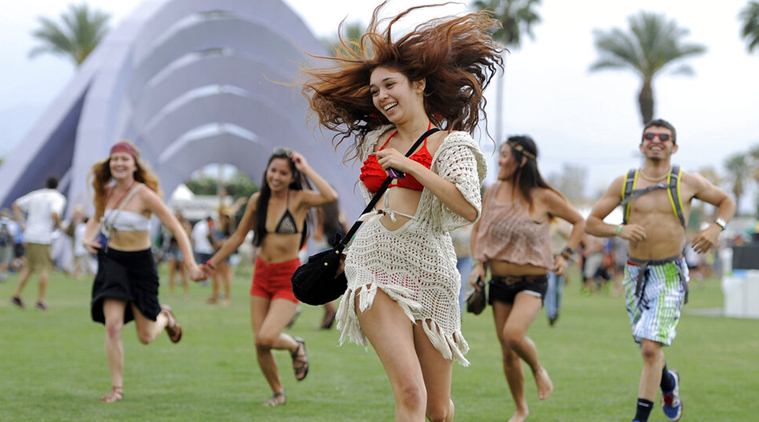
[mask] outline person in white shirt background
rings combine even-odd
[[[205,218],[195,223],[192,229],[191,236],[192,245],[196,261],[200,264],[205,263],[214,253],[214,249],[212,244],[210,235],[213,228],[213,219],[210,215]],[[201,284],[207,285],[207,281],[202,281]]]
[[[14,254],[15,239],[17,235],[18,228],[18,224],[10,218],[10,214],[7,209],[3,209],[0,213],[0,281],[4,281],[8,275],[8,271],[15,257]]]
[[[60,227],[60,216],[66,204],[66,198],[56,190],[59,180],[52,176],[46,180],[45,188],[33,191],[17,199],[13,204],[13,208],[17,221],[24,221],[23,214],[25,214],[24,246],[26,253],[26,263],[21,271],[17,288],[11,299],[12,304],[24,309],[24,304],[21,295],[32,274],[39,273],[37,309],[45,311],[47,307],[45,300],[49,272],[52,267],[52,262],[50,254],[53,232]]]

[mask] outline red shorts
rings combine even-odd
[[[287,261],[278,263],[272,263],[257,257],[255,263],[254,274],[250,291],[250,295],[266,298],[270,300],[279,299],[287,299],[297,304],[299,302],[295,297],[292,289],[291,276],[301,264],[300,260],[297,258]]]

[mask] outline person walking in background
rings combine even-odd
[[[176,235],[175,237],[168,228],[164,228],[163,243],[164,256],[167,264],[169,293],[173,294],[175,292],[176,280],[176,276],[178,273],[185,299],[189,296],[189,288],[188,275],[185,269],[185,257],[179,246]],[[176,211],[174,215],[176,219],[184,230],[185,236],[190,236],[192,229],[191,225],[180,211]]]
[[[310,209],[336,200],[338,194],[308,163],[302,155],[289,149],[277,148],[269,159],[260,185],[262,189],[250,197],[244,214],[236,230],[214,255],[206,261],[203,267],[206,275],[213,273],[242,243],[249,232],[254,229],[254,244],[257,249],[254,272],[250,294],[250,306],[252,327],[258,364],[272,392],[272,397],[265,402],[266,406],[274,407],[286,404],[285,390],[282,384],[272,350],[286,350],[290,352],[295,378],[300,382],[308,375],[309,363],[304,339],[283,333],[285,326],[293,317],[299,302],[292,291],[291,276],[300,265],[298,253],[307,240],[307,215]],[[308,180],[314,183],[317,191],[303,188],[308,186]]]
[[[10,218],[10,212],[6,209],[2,209],[0,212],[0,281],[4,281],[8,277],[8,272],[14,259],[14,250],[16,233],[19,229],[18,225]]]
[[[106,331],[105,348],[111,379],[111,391],[101,398],[104,403],[112,403],[124,398],[123,379],[124,353],[122,339],[123,326],[134,319],[139,340],[144,344],[150,344],[164,328],[173,343],[180,342],[183,330],[169,306],[158,304],[159,280],[151,248],[149,225],[151,216],[155,214],[177,239],[180,249],[186,258],[187,267],[193,277],[202,277],[202,272],[193,259],[190,243],[184,229],[159,196],[158,179],[140,159],[140,153],[131,142],[121,141],[113,145],[108,158],[94,164],[92,171],[92,185],[94,189],[94,216],[88,223],[85,233],[85,244],[90,252],[97,253],[99,268],[92,287],[91,315],[94,321],[104,324]]]
[[[471,292],[472,286],[467,282],[472,268],[472,260],[470,247],[471,243],[471,234],[472,226],[468,225],[451,232],[451,236],[457,261],[457,269],[460,274],[461,285],[458,298],[458,302],[460,310],[464,309],[466,298]]]
[[[73,255],[73,259],[71,272],[73,277],[78,280],[84,274],[89,274],[93,273],[89,253],[86,249],[84,243],[84,236],[86,229],[86,225],[89,219],[85,214],[84,207],[80,204],[75,207],[66,229],[66,235],[70,237]]]
[[[231,304],[231,296],[232,268],[230,262],[230,256],[225,259],[220,261],[217,266],[212,278],[212,291],[211,296],[216,302],[226,306]],[[214,228],[211,233],[211,241],[215,252],[221,249],[224,244],[231,236],[234,231],[234,224],[232,216],[227,209],[219,209],[218,218],[219,223],[214,225]],[[223,296],[221,296],[221,290],[223,290]]]
[[[544,300],[549,326],[553,327],[558,319],[560,311],[564,288],[567,282],[567,275],[565,270],[561,275],[554,271],[550,271],[547,275],[547,288]],[[562,248],[567,242],[571,233],[572,226],[563,220],[552,219],[550,223],[549,230],[551,242],[551,249],[555,257],[561,255]]]
[[[458,300],[460,281],[450,231],[476,221],[480,211],[480,188],[486,172],[484,158],[471,136],[485,108],[482,92],[502,62],[501,52],[489,34],[499,24],[484,12],[427,21],[395,42],[391,35],[394,24],[414,10],[433,6],[413,7],[386,21],[378,18],[384,2],[376,8],[360,43],[348,45],[344,42],[332,60],[334,67],[309,69],[304,90],[322,125],[356,141],[352,146],[354,156],[363,162],[359,186],[367,203],[390,173],[397,177],[372,213],[368,214],[347,249],[344,266],[348,287],[339,305],[337,319],[342,342],[348,340],[366,346],[370,341],[385,369],[394,393],[396,420],[403,421],[450,421],[455,417],[451,391],[453,360],[468,366],[465,354],[469,348],[461,332]],[[426,137],[410,158],[403,153],[434,126],[445,129]],[[389,22],[384,30],[379,29],[380,22]]]
[[[196,262],[202,263],[207,261],[214,253],[211,234],[213,229],[214,223],[213,219],[210,215],[195,223],[192,228],[191,235],[192,244],[195,255]],[[212,293],[206,300],[206,303],[211,304],[216,304],[218,300],[218,297],[214,297]],[[207,281],[202,281],[205,286]]]
[[[524,391],[524,381],[521,359],[529,365],[535,380],[540,401],[547,399],[553,391],[553,383],[544,367],[540,363],[536,346],[527,335],[527,331],[541,308],[547,289],[547,277],[550,272],[562,277],[584,234],[585,220],[565,197],[546,183],[540,173],[537,162],[538,152],[535,142],[528,136],[511,136],[500,148],[498,180],[487,192],[484,199],[482,218],[474,225],[471,248],[476,261],[469,282],[478,289],[477,279],[484,279],[487,271],[493,276],[489,283],[489,302],[492,306],[496,332],[502,350],[503,368],[516,409],[509,422],[520,422],[527,419],[529,410]],[[555,218],[560,218],[573,225],[566,246],[560,254],[553,256],[550,234],[550,221]]]
[[[24,247],[26,258],[26,263],[20,274],[17,288],[10,301],[21,309],[25,306],[21,296],[24,289],[30,277],[34,274],[38,273],[38,298],[36,304],[36,308],[43,311],[47,310],[46,296],[49,273],[52,268],[51,247],[53,232],[59,228],[61,223],[61,216],[66,203],[65,197],[57,191],[58,179],[50,176],[45,183],[45,188],[30,192],[15,201],[12,205],[18,221],[25,221],[24,240]],[[25,220],[22,214],[27,215]]]
[[[682,417],[683,405],[680,394],[680,377],[677,371],[667,369],[663,347],[671,345],[675,337],[682,306],[687,300],[688,268],[682,255],[686,240],[686,227],[693,199],[699,199],[717,207],[714,222],[699,233],[691,243],[696,252],[703,254],[718,244],[718,238],[735,212],[735,202],[723,191],[698,174],[684,171],[671,163],[671,158],[678,150],[676,131],[672,124],[662,119],[655,119],[645,125],[638,147],[644,158],[643,166],[615,179],[601,199],[595,204],[588,219],[587,232],[595,236],[604,237],[617,236],[629,241],[629,254],[623,282],[626,298],[626,309],[630,320],[633,339],[639,344],[643,365],[638,391],[636,411],[633,421],[643,422],[648,420],[655,399],[657,387],[661,390],[663,401],[662,409],[668,420],[677,421]],[[604,224],[603,219],[621,204],[624,208],[623,225]]]

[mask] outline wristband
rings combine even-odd
[[[620,235],[623,231],[624,228],[623,225],[617,225],[615,229],[615,235]]]
[[[568,246],[564,248],[560,254],[561,257],[568,261],[573,259],[575,252],[575,250]]]

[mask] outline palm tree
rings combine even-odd
[[[365,30],[365,25],[359,22],[351,22],[349,23],[341,22],[338,28],[338,35],[328,38],[322,38],[321,41],[332,55],[337,55],[339,50],[346,47],[350,49],[355,53],[359,52],[358,44]]]
[[[730,180],[732,193],[734,194],[736,203],[736,210],[740,211],[740,202],[745,190],[745,184],[750,175],[750,163],[746,153],[737,153],[728,157],[724,163],[724,167],[727,173],[728,179]]]
[[[594,31],[595,45],[601,56],[590,68],[591,72],[606,69],[628,69],[638,74],[643,81],[638,97],[640,112],[644,124],[652,119],[654,114],[654,102],[653,81],[662,71],[687,58],[701,54],[706,50],[702,45],[685,43],[683,39],[690,32],[686,29],[678,27],[675,21],[667,20],[665,16],[652,13],[642,12],[629,18],[630,33],[615,28],[608,31]],[[674,70],[674,73],[693,74],[691,66],[683,64]]]
[[[97,10],[90,10],[86,3],[79,5],[71,5],[67,12],[61,15],[59,23],[45,17],[39,17],[40,27],[32,33],[33,37],[39,40],[41,45],[36,46],[29,53],[31,58],[43,53],[49,53],[70,58],[78,67],[96,47],[104,37],[109,29],[107,23],[111,16]]]
[[[487,10],[493,13],[494,18],[501,22],[501,27],[493,34],[493,38],[507,48],[518,49],[525,33],[531,38],[535,38],[531,28],[541,20],[535,8],[540,4],[540,0],[475,0],[471,5],[478,10]],[[502,126],[504,99],[504,76],[497,80],[496,91],[496,128],[495,133],[497,142],[502,142]]]
[[[759,1],[752,1],[740,12],[740,18],[743,22],[741,33],[742,37],[745,38],[748,43],[747,51],[752,52],[755,48],[759,48]]]

